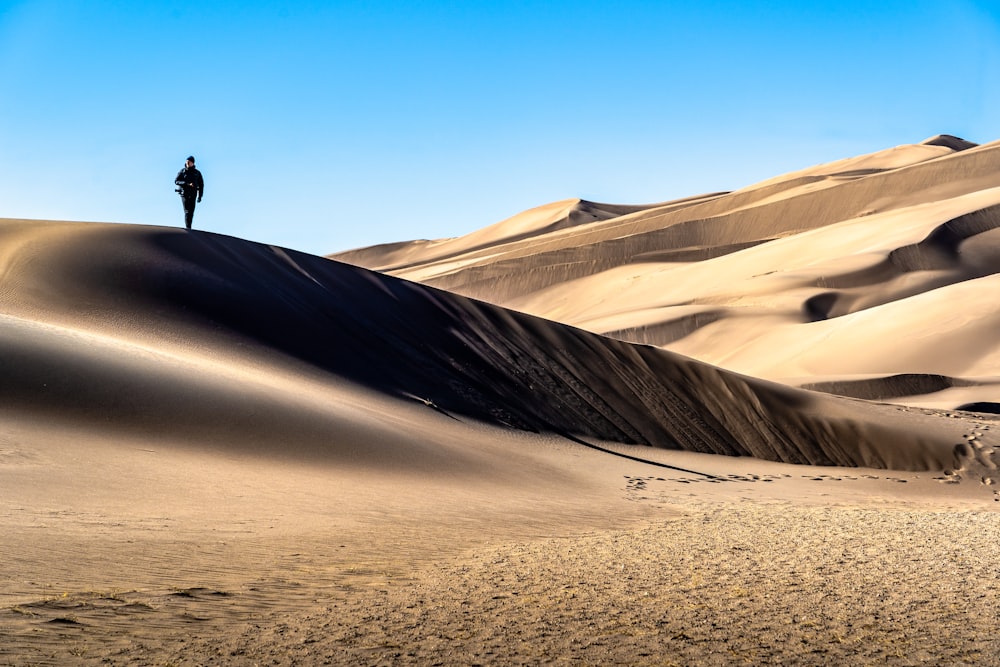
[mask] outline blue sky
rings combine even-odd
[[[658,202],[711,191],[736,189],[791,170],[949,133],[980,143],[1000,140],[1000,3],[957,0],[778,2],[515,1],[169,2],[0,0],[0,217],[85,220],[183,226],[182,210],[171,181],[188,154],[194,154],[206,180],[206,197],[195,215],[195,227],[320,254],[383,242],[462,235],[539,204],[572,197],[622,204]]]

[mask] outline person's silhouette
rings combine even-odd
[[[192,155],[186,159],[185,166],[178,173],[175,180],[176,190],[181,196],[185,217],[185,224],[187,229],[191,229],[193,224],[193,218],[196,202],[201,202],[204,190],[204,180],[202,174],[195,166],[195,159]]]

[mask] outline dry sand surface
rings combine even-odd
[[[13,664],[843,664],[997,664],[1000,654],[996,631],[1000,584],[1000,517],[992,490],[942,473],[890,473],[882,470],[809,467],[663,452],[650,459],[686,470],[656,467],[550,439],[513,437],[504,443],[512,463],[532,463],[519,484],[348,474],[332,469],[161,451],[97,451],[98,462],[112,467],[111,482],[82,477],[72,456],[34,472],[65,495],[38,492],[4,514],[7,559],[0,660]],[[625,454],[647,456],[646,447],[615,447]]]
[[[397,243],[324,258],[205,232],[136,225],[0,220],[0,665],[493,664],[1000,664],[1000,455],[1000,353],[995,299],[1000,252],[1000,147],[943,137],[785,175],[745,189],[642,207],[558,201],[457,239]]]

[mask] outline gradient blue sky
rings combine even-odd
[[[194,219],[199,228],[320,254],[383,242],[462,235],[542,203],[573,197],[613,203],[651,203],[712,191],[736,189],[791,170],[949,133],[983,144],[1000,139],[1000,3],[957,0],[766,2],[517,1],[151,2],[50,0],[0,1],[0,216],[182,225],[182,210],[171,181],[187,155],[194,154],[206,178],[206,196]]]

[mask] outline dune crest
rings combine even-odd
[[[498,223],[458,238],[432,241],[426,240],[387,244],[343,252],[336,255],[338,260],[386,272],[401,270],[415,263],[426,264],[430,259],[453,267],[457,265],[447,263],[447,259],[468,255],[491,255],[491,248],[499,244],[515,242],[597,221],[611,219],[631,212],[645,210],[651,206],[635,206],[603,204],[577,199],[569,199],[536,207],[515,215]]]

